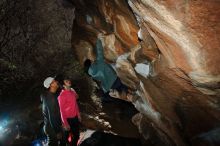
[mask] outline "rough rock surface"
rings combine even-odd
[[[105,33],[104,43],[103,41],[105,58],[107,62],[115,64],[117,74],[125,84],[129,86],[134,93],[134,97],[129,99],[135,106],[140,113],[132,119],[145,139],[156,145],[191,145],[195,146],[210,145],[219,145],[219,133],[217,132],[220,125],[220,67],[218,64],[220,61],[219,52],[220,54],[220,1],[216,0],[202,1],[165,0],[161,1],[157,0],[93,0],[74,0],[76,18],[73,26],[72,45],[81,64],[87,58],[95,59],[93,48],[98,34]],[[137,73],[134,68],[137,63],[142,63],[150,65],[150,72],[148,78]]]

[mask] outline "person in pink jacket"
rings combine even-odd
[[[72,140],[70,144],[72,146],[77,146],[77,144],[79,137],[79,121],[81,121],[81,119],[79,109],[77,102],[78,96],[74,89],[70,88],[72,84],[70,79],[64,78],[63,82],[62,84],[64,88],[63,89],[58,97],[58,102],[59,102],[61,118],[63,123],[63,128],[64,128],[66,132],[65,133],[66,136],[65,137],[66,142],[68,143],[68,134],[70,131],[73,135]]]

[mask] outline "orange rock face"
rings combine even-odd
[[[182,146],[191,145],[195,146],[204,145],[219,145],[220,111],[220,66],[217,64],[220,63],[220,1],[216,0],[203,1],[201,0],[192,1],[176,0],[110,0],[83,0],[85,1],[76,0],[76,19],[73,28],[73,39],[72,43],[81,64],[86,58],[95,57],[93,51],[95,42],[99,33],[105,34],[103,43],[106,62],[114,63],[116,67],[116,72],[123,82],[132,90],[135,97],[131,101],[140,113],[133,120],[146,140],[150,141],[156,137],[159,140],[158,145],[177,145]],[[150,71],[148,77],[139,74],[135,67],[139,63],[150,65]]]
[[[204,2],[205,1],[185,2],[180,0],[176,1],[172,1],[170,0],[164,1],[142,0],[142,3],[135,1],[128,1],[133,11],[137,14],[141,21],[145,23],[151,35],[154,39],[159,49],[169,62],[170,67],[183,69],[192,79],[199,83],[218,82],[220,78],[219,77],[219,73],[220,67],[215,66],[216,62],[220,62],[218,54],[220,52],[219,45],[220,47],[219,40],[219,23],[218,21],[220,16],[219,5],[219,1],[212,0]]]

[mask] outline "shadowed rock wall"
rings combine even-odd
[[[153,0],[75,0],[75,19],[73,27],[72,40],[72,45],[81,64],[86,58],[95,59],[94,46],[98,33],[104,33],[105,35],[103,43],[106,62],[115,65],[117,74],[126,85],[130,87],[134,94],[133,98],[125,99],[133,103],[140,113],[133,117],[132,119],[145,139],[156,145],[191,145],[219,145],[219,136],[220,118],[220,102],[219,98],[220,92],[220,68],[218,64],[220,60],[219,54],[220,50],[219,36],[220,32],[220,1],[216,0],[203,1],[163,0],[165,1]],[[138,64],[143,64],[141,70],[136,68]],[[156,136],[159,140],[154,141]]]

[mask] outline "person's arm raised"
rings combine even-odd
[[[99,62],[103,62],[104,60],[104,56],[102,42],[99,38],[96,43],[96,55],[97,59],[95,59]]]

